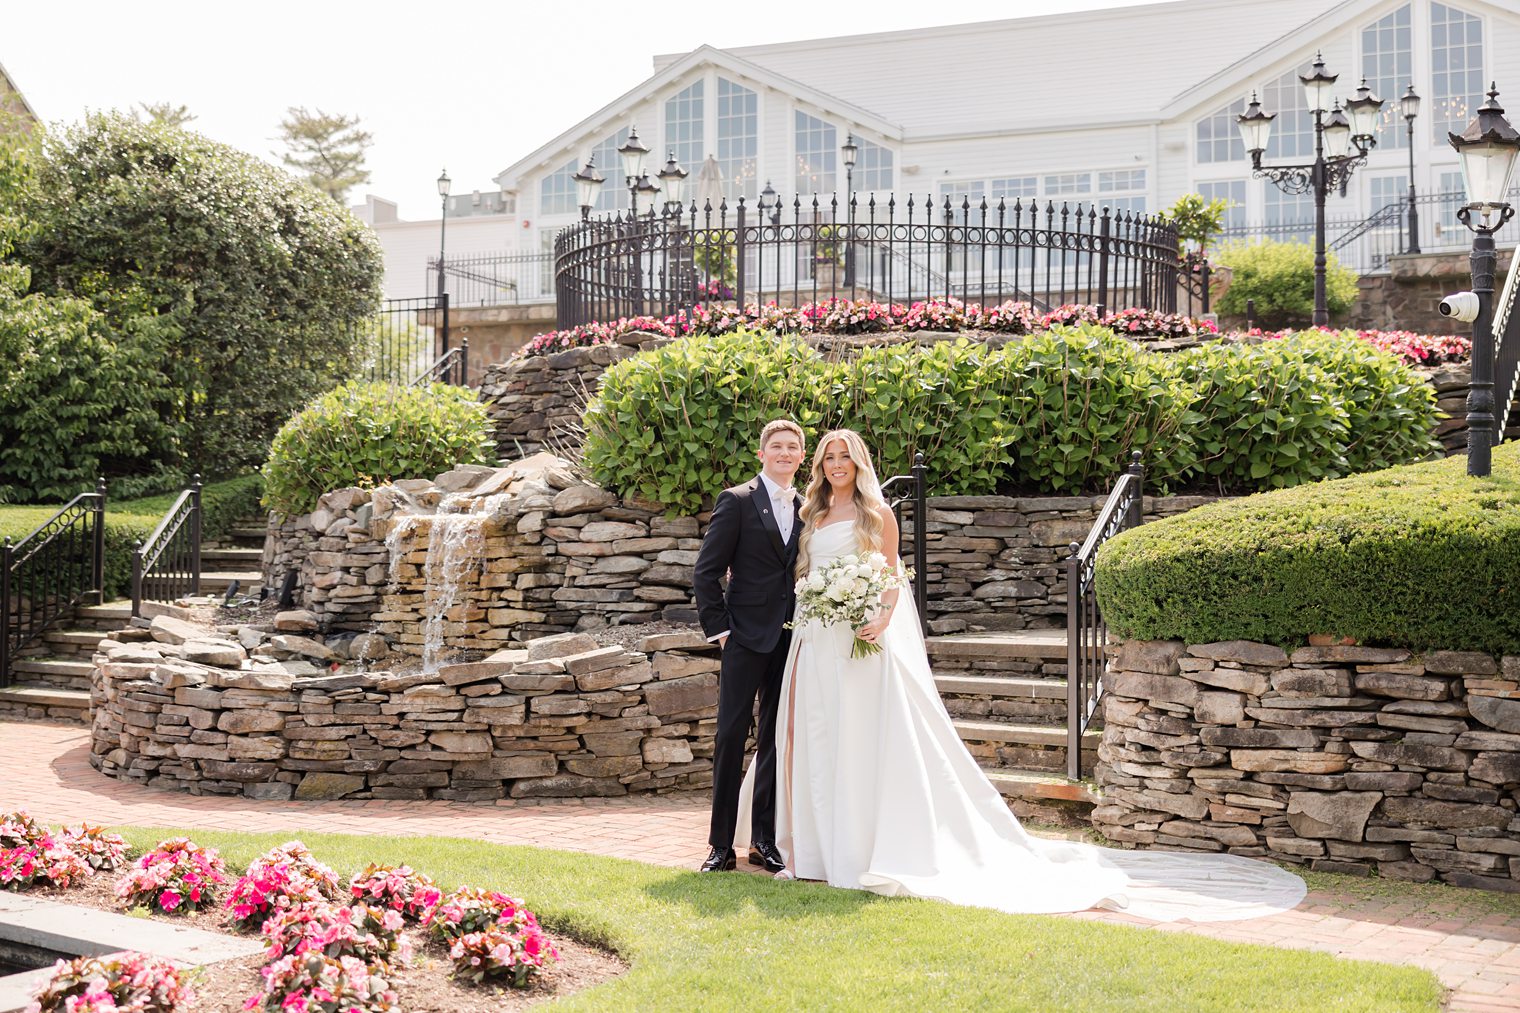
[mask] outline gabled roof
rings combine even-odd
[[[902,128],[868,108],[825,92],[812,85],[791,78],[726,51],[704,45],[667,63],[653,75],[498,174],[494,180],[505,189],[510,188],[519,176],[546,162],[555,164],[584,157],[587,137],[603,138],[626,125],[632,108],[652,95],[680,81],[693,71],[711,66],[743,79],[782,91],[830,115],[843,118],[888,139],[902,139]]]
[[[1382,0],[1180,0],[1173,2],[739,48],[726,52],[874,110],[899,124],[910,139],[1110,124],[1156,122],[1178,94],[1249,60],[1267,44],[1290,45],[1306,25],[1331,10],[1368,9]]]
[[[18,101],[23,111],[31,118],[33,122],[40,123],[40,118],[31,106],[4,66],[0,63],[0,83],[5,87],[0,87],[0,95],[10,96],[10,101]]]

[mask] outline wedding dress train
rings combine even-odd
[[[788,656],[777,724],[777,841],[792,874],[889,896],[915,896],[1018,913],[1044,913],[1109,908],[1153,920],[1223,921],[1263,916],[1294,908],[1306,893],[1301,878],[1265,862],[1231,855],[1126,851],[1034,837],[1026,833],[962,743],[936,691],[911,594],[903,593],[881,640],[882,653],[862,659],[850,658],[852,630],[810,622],[798,624]],[[816,530],[810,545],[814,568],[855,549],[854,524],[842,521]]]

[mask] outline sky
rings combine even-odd
[[[278,124],[292,105],[358,117],[374,137],[366,161],[373,178],[348,196],[352,205],[369,193],[397,201],[404,219],[436,219],[440,205],[435,180],[446,167],[456,194],[493,188],[492,178],[501,170],[651,75],[654,54],[686,52],[705,43],[720,48],[1134,5],[1142,0],[963,0],[946,8],[890,0],[872,5],[802,0],[769,0],[764,4],[613,2],[594,0],[422,3],[265,0],[257,4],[140,0],[136,3],[54,0],[49,3],[9,3],[0,24],[0,62],[45,123],[73,123],[89,110],[130,109],[138,102],[184,103],[195,116],[191,129],[279,164]]]

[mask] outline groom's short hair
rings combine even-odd
[[[784,431],[790,432],[796,435],[800,443],[804,446],[806,442],[804,433],[798,424],[789,419],[776,419],[769,422],[764,426],[760,435],[759,446],[763,449],[770,437],[777,432]]]

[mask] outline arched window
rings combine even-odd
[[[1407,131],[1402,120],[1399,98],[1413,79],[1411,36],[1411,6],[1404,5],[1362,30],[1362,74],[1375,95],[1385,101],[1376,136],[1379,148],[1407,148]],[[1352,94],[1349,83],[1345,94]]]
[[[653,164],[647,167],[652,175],[663,165],[667,154],[672,151],[685,168],[694,174],[699,168],[705,155],[703,139],[704,105],[704,81],[697,80],[665,102],[665,151],[651,151],[649,158]]]
[[[558,170],[542,179],[540,185],[539,215],[573,213],[578,211],[576,186],[572,177],[577,171],[576,161],[572,160]]]
[[[1448,131],[1462,133],[1484,99],[1485,85],[1482,45],[1482,23],[1479,18],[1442,3],[1431,2],[1431,49],[1432,79],[1431,126],[1436,144],[1445,147]]]
[[[1246,100],[1242,98],[1196,123],[1196,158],[1199,163],[1242,161],[1247,157],[1244,145],[1239,135],[1236,118],[1245,112]]]
[[[724,197],[733,202],[741,195],[753,198],[759,193],[755,183],[757,172],[758,144],[758,96],[754,91],[720,77],[717,83],[717,148],[716,157],[722,176]],[[687,164],[686,168],[694,172],[700,169],[699,165]]]

